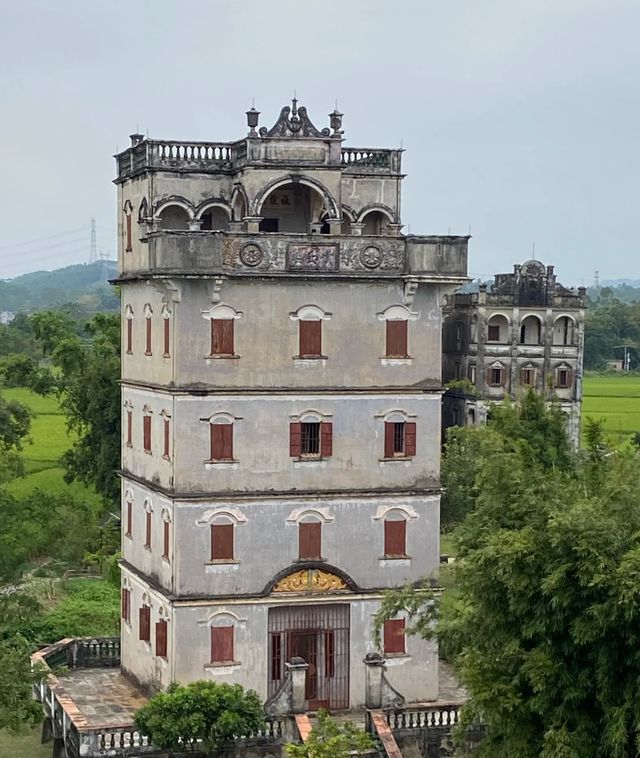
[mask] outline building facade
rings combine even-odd
[[[489,403],[513,400],[530,388],[555,401],[567,416],[568,432],[575,446],[579,445],[586,296],[585,288],[569,289],[558,283],[552,266],[546,266],[535,259],[515,266],[513,273],[496,275],[492,287],[481,284],[477,292],[457,292],[448,297],[444,312],[443,345],[443,374],[445,383],[467,380],[474,393],[461,389],[447,393],[444,406],[444,421],[446,426],[484,423]]]
[[[436,573],[439,560],[442,298],[466,280],[467,237],[402,235],[400,210],[401,150],[344,148],[341,113],[330,113],[331,128],[317,129],[295,99],[270,129],[258,127],[259,113],[247,112],[248,136],[233,143],[158,141],[132,135],[130,148],[116,156],[119,223],[119,278],[122,294],[122,670],[147,693],[196,678],[243,684],[267,700],[283,681],[286,660],[298,655],[308,663],[306,694],[308,706],[341,709],[363,704],[365,654],[375,651],[374,618],[384,590]],[[437,697],[437,649],[422,640],[404,635],[404,618],[385,623],[381,643],[390,681],[410,701]]]

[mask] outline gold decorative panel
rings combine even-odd
[[[329,592],[348,589],[346,583],[339,576],[317,569],[303,569],[292,573],[281,579],[274,587],[273,592]]]

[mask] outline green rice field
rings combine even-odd
[[[607,437],[614,443],[624,442],[630,435],[640,431],[640,376],[628,373],[620,374],[592,374],[586,373],[583,382],[583,392],[582,415],[583,420],[588,417],[602,419]]]
[[[59,462],[62,455],[73,443],[73,435],[67,431],[66,418],[54,396],[43,397],[25,388],[7,388],[2,390],[3,396],[8,400],[16,400],[27,406],[34,414],[31,425],[30,440],[24,445],[23,456],[25,462],[26,476],[14,480],[7,485],[7,489],[18,496],[23,496],[37,488],[52,492],[71,491],[75,494],[94,499],[98,497],[94,491],[78,482],[67,484],[63,480],[64,471]]]

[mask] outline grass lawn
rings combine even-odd
[[[63,477],[64,471],[59,462],[62,455],[71,445],[75,436],[67,431],[66,418],[54,396],[43,397],[25,388],[5,388],[2,395],[8,400],[16,400],[27,406],[34,414],[31,426],[30,441],[25,444],[23,454],[27,475],[7,484],[7,490],[18,496],[23,496],[38,488],[57,493],[66,491],[85,498],[98,499],[97,493],[79,482],[65,483]]]
[[[40,742],[41,727],[39,726],[31,730],[16,736],[10,734],[4,730],[0,730],[0,755],[4,758],[51,758],[52,752],[52,747],[50,743],[43,745]]]
[[[622,373],[617,375],[608,374],[604,375],[586,373],[583,383],[582,419],[589,417],[603,420],[606,434],[615,443],[623,442],[633,433],[640,431],[640,376]]]

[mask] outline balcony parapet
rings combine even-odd
[[[427,277],[466,282],[467,252],[467,238],[416,238],[368,236],[292,234],[210,231],[156,231],[149,233],[141,255],[134,257],[125,252],[122,259],[121,278],[143,275],[180,276],[265,276],[308,277],[313,276],[385,278],[400,277]]]
[[[344,147],[341,151],[341,156],[340,160],[345,172],[362,174],[381,173],[401,174],[401,156],[403,151],[399,149],[379,149]]]

